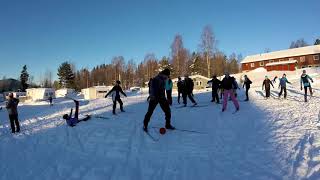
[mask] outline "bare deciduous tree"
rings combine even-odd
[[[216,48],[216,41],[215,36],[210,26],[208,25],[204,27],[201,37],[201,40],[200,47],[202,51],[204,58],[205,56],[207,67],[207,77],[210,77],[211,75],[211,70],[210,72],[211,66],[211,62],[210,62]]]

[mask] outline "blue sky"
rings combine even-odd
[[[191,51],[197,51],[202,30],[205,25],[211,25],[218,41],[218,49],[228,54],[233,52],[240,53],[244,56],[263,52],[267,48],[274,50],[287,49],[292,40],[303,38],[309,43],[313,43],[315,39],[320,37],[320,0],[308,0],[304,1],[298,0],[228,0],[224,1],[202,0],[130,0],[99,0],[95,1],[65,0],[0,0],[0,79],[3,76],[17,78],[24,64],[28,65],[29,71],[36,79],[48,69],[55,74],[59,64],[66,60],[76,63],[77,68],[86,67],[90,68],[101,63],[109,63],[113,56],[123,55],[126,60],[133,59],[137,62],[142,61],[146,53],[153,53],[159,58],[170,55],[170,46],[176,34],[182,34],[184,46]]]

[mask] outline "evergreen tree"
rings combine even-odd
[[[27,71],[27,66],[25,65],[24,64],[23,69],[21,72],[20,79],[22,90],[23,91],[25,91],[28,87],[29,86],[27,82],[28,82],[29,76],[28,72]]]
[[[71,65],[70,63],[66,62],[64,62],[59,66],[57,76],[58,74],[59,79],[59,83],[60,87],[67,88],[75,88],[75,76],[72,70]]]
[[[320,45],[320,39],[316,39],[315,43],[313,44],[316,45]]]
[[[170,63],[168,58],[164,56],[159,62],[159,72],[165,69],[170,69],[170,72],[173,73],[173,68],[171,64]]]
[[[205,75],[203,70],[206,68],[205,65],[202,60],[200,55],[197,53],[193,52],[192,55],[191,60],[192,58],[192,64],[190,65],[191,75],[202,75],[207,76]]]

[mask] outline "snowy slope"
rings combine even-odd
[[[289,81],[293,81],[293,86],[288,88],[288,100],[273,98],[265,100],[262,95],[260,77],[264,77],[264,73],[256,74],[251,79],[257,81],[250,91],[251,102],[240,102],[240,112],[233,114],[234,108],[232,102],[228,102],[227,112],[221,113],[221,105],[210,104],[210,92],[200,92],[194,95],[199,104],[209,106],[192,108],[177,108],[176,99],[172,109],[172,124],[178,128],[201,132],[196,133],[177,131],[170,131],[162,136],[152,126],[160,127],[164,125],[164,116],[158,106],[150,123],[150,133],[160,141],[155,142],[142,131],[142,121],[148,106],[145,94],[134,95],[123,99],[126,112],[115,116],[111,116],[111,99],[100,99],[89,101],[82,100],[80,111],[82,115],[89,114],[109,117],[110,119],[93,118],[89,121],[80,123],[74,128],[67,127],[61,117],[64,113],[68,113],[73,104],[70,100],[58,99],[52,108],[45,103],[22,104],[19,108],[23,133],[19,135],[10,135],[6,110],[0,111],[1,124],[0,129],[0,179],[91,179],[137,179],[141,180],[164,179],[182,179],[186,180],[203,179],[297,179],[320,179],[320,138],[319,130],[315,125],[318,121],[320,87],[319,83],[314,83],[315,96],[310,98],[309,103],[304,103],[298,82],[299,72],[289,75]],[[276,86],[272,91],[272,96],[276,98],[278,90]],[[319,75],[313,74],[316,82],[320,80]],[[244,99],[243,89],[238,98]]]

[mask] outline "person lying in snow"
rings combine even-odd
[[[75,102],[76,108],[75,114],[73,118],[72,117],[73,109],[71,109],[71,111],[69,115],[68,114],[64,114],[63,117],[63,119],[65,119],[68,125],[72,127],[74,126],[81,121],[88,121],[86,120],[90,119],[90,115],[85,115],[87,116],[83,119],[79,119],[78,117],[79,111],[79,101],[75,100],[72,100]]]

